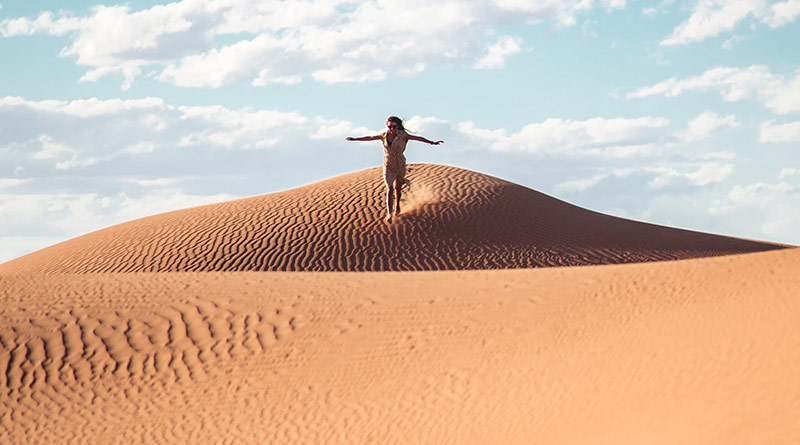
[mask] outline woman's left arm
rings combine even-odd
[[[427,143],[431,145],[438,145],[444,143],[444,141],[442,140],[436,141],[432,141],[424,137],[408,134],[408,139]]]

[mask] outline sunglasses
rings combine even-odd
[[[396,124],[390,124],[392,125],[387,125],[388,128],[393,129],[398,128],[398,125]]]

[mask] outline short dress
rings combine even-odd
[[[408,134],[404,131],[398,129],[390,144],[387,138],[387,132],[383,132],[381,136],[384,148],[384,164],[383,168],[384,178],[387,187],[391,188],[397,178],[401,182],[405,182],[406,166],[406,160],[404,153],[408,140]]]

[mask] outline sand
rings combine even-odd
[[[446,182],[450,174],[479,179],[417,206],[392,225],[366,218],[381,216],[378,196],[368,209],[356,210],[359,198],[344,194],[340,211],[318,210],[330,222],[362,211],[363,226],[318,226],[277,205],[293,196],[301,202],[324,202],[338,182],[351,182],[375,171],[359,172],[286,192],[147,218],[83,236],[0,266],[0,443],[518,443],[727,444],[800,443],[800,297],[800,249],[636,223],[579,209],[525,188],[462,170],[431,166],[417,169]],[[257,237],[250,231],[281,211],[288,222],[272,231],[293,232],[306,225],[311,239],[324,241],[332,232],[349,241],[352,260],[324,270],[357,270],[342,272],[262,272],[276,264],[317,265],[325,255],[314,248],[284,247],[294,261],[271,262],[242,254]],[[423,240],[422,218],[452,215],[453,232],[474,234],[457,245],[471,252],[453,252],[445,227],[429,231],[444,238],[427,253],[452,253],[455,258],[375,262],[359,246],[374,238],[370,247],[392,244],[379,235],[403,228]],[[495,220],[506,207],[463,209],[467,191],[494,196],[496,188],[526,201],[517,202],[520,215],[573,223],[542,227],[519,219]],[[563,257],[588,262],[591,266],[534,268],[536,255],[522,256],[514,249],[526,238],[552,241],[553,264],[571,264]],[[223,255],[203,250],[204,233],[217,233],[219,246],[240,246]],[[578,222],[606,222],[605,226],[584,228],[591,233],[618,233],[619,239],[584,236]],[[182,225],[183,216],[206,222],[228,220],[229,226]],[[123,246],[136,246],[121,259],[111,255]],[[651,241],[634,229],[661,235]],[[327,258],[348,258],[332,248]],[[290,239],[267,230],[270,239]],[[673,254],[679,261],[657,261]],[[383,268],[397,271],[358,272]],[[492,256],[492,248],[508,250]]]
[[[404,194],[403,213],[390,224],[385,223],[384,191],[380,169],[369,169],[283,192],[162,214],[104,229],[36,252],[1,266],[3,270],[30,273],[229,271],[399,271],[496,269],[609,264],[682,259],[768,250],[784,246],[688,231],[612,217],[577,207],[520,185],[475,172],[446,166],[411,164],[409,176],[413,186]]]

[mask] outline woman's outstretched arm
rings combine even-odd
[[[444,141],[442,140],[436,141],[432,141],[424,137],[413,135],[408,135],[408,139],[427,143],[433,145],[438,145],[444,143]]]
[[[349,141],[370,141],[383,139],[381,135],[373,135],[375,136],[353,137],[347,137],[346,140]]]

